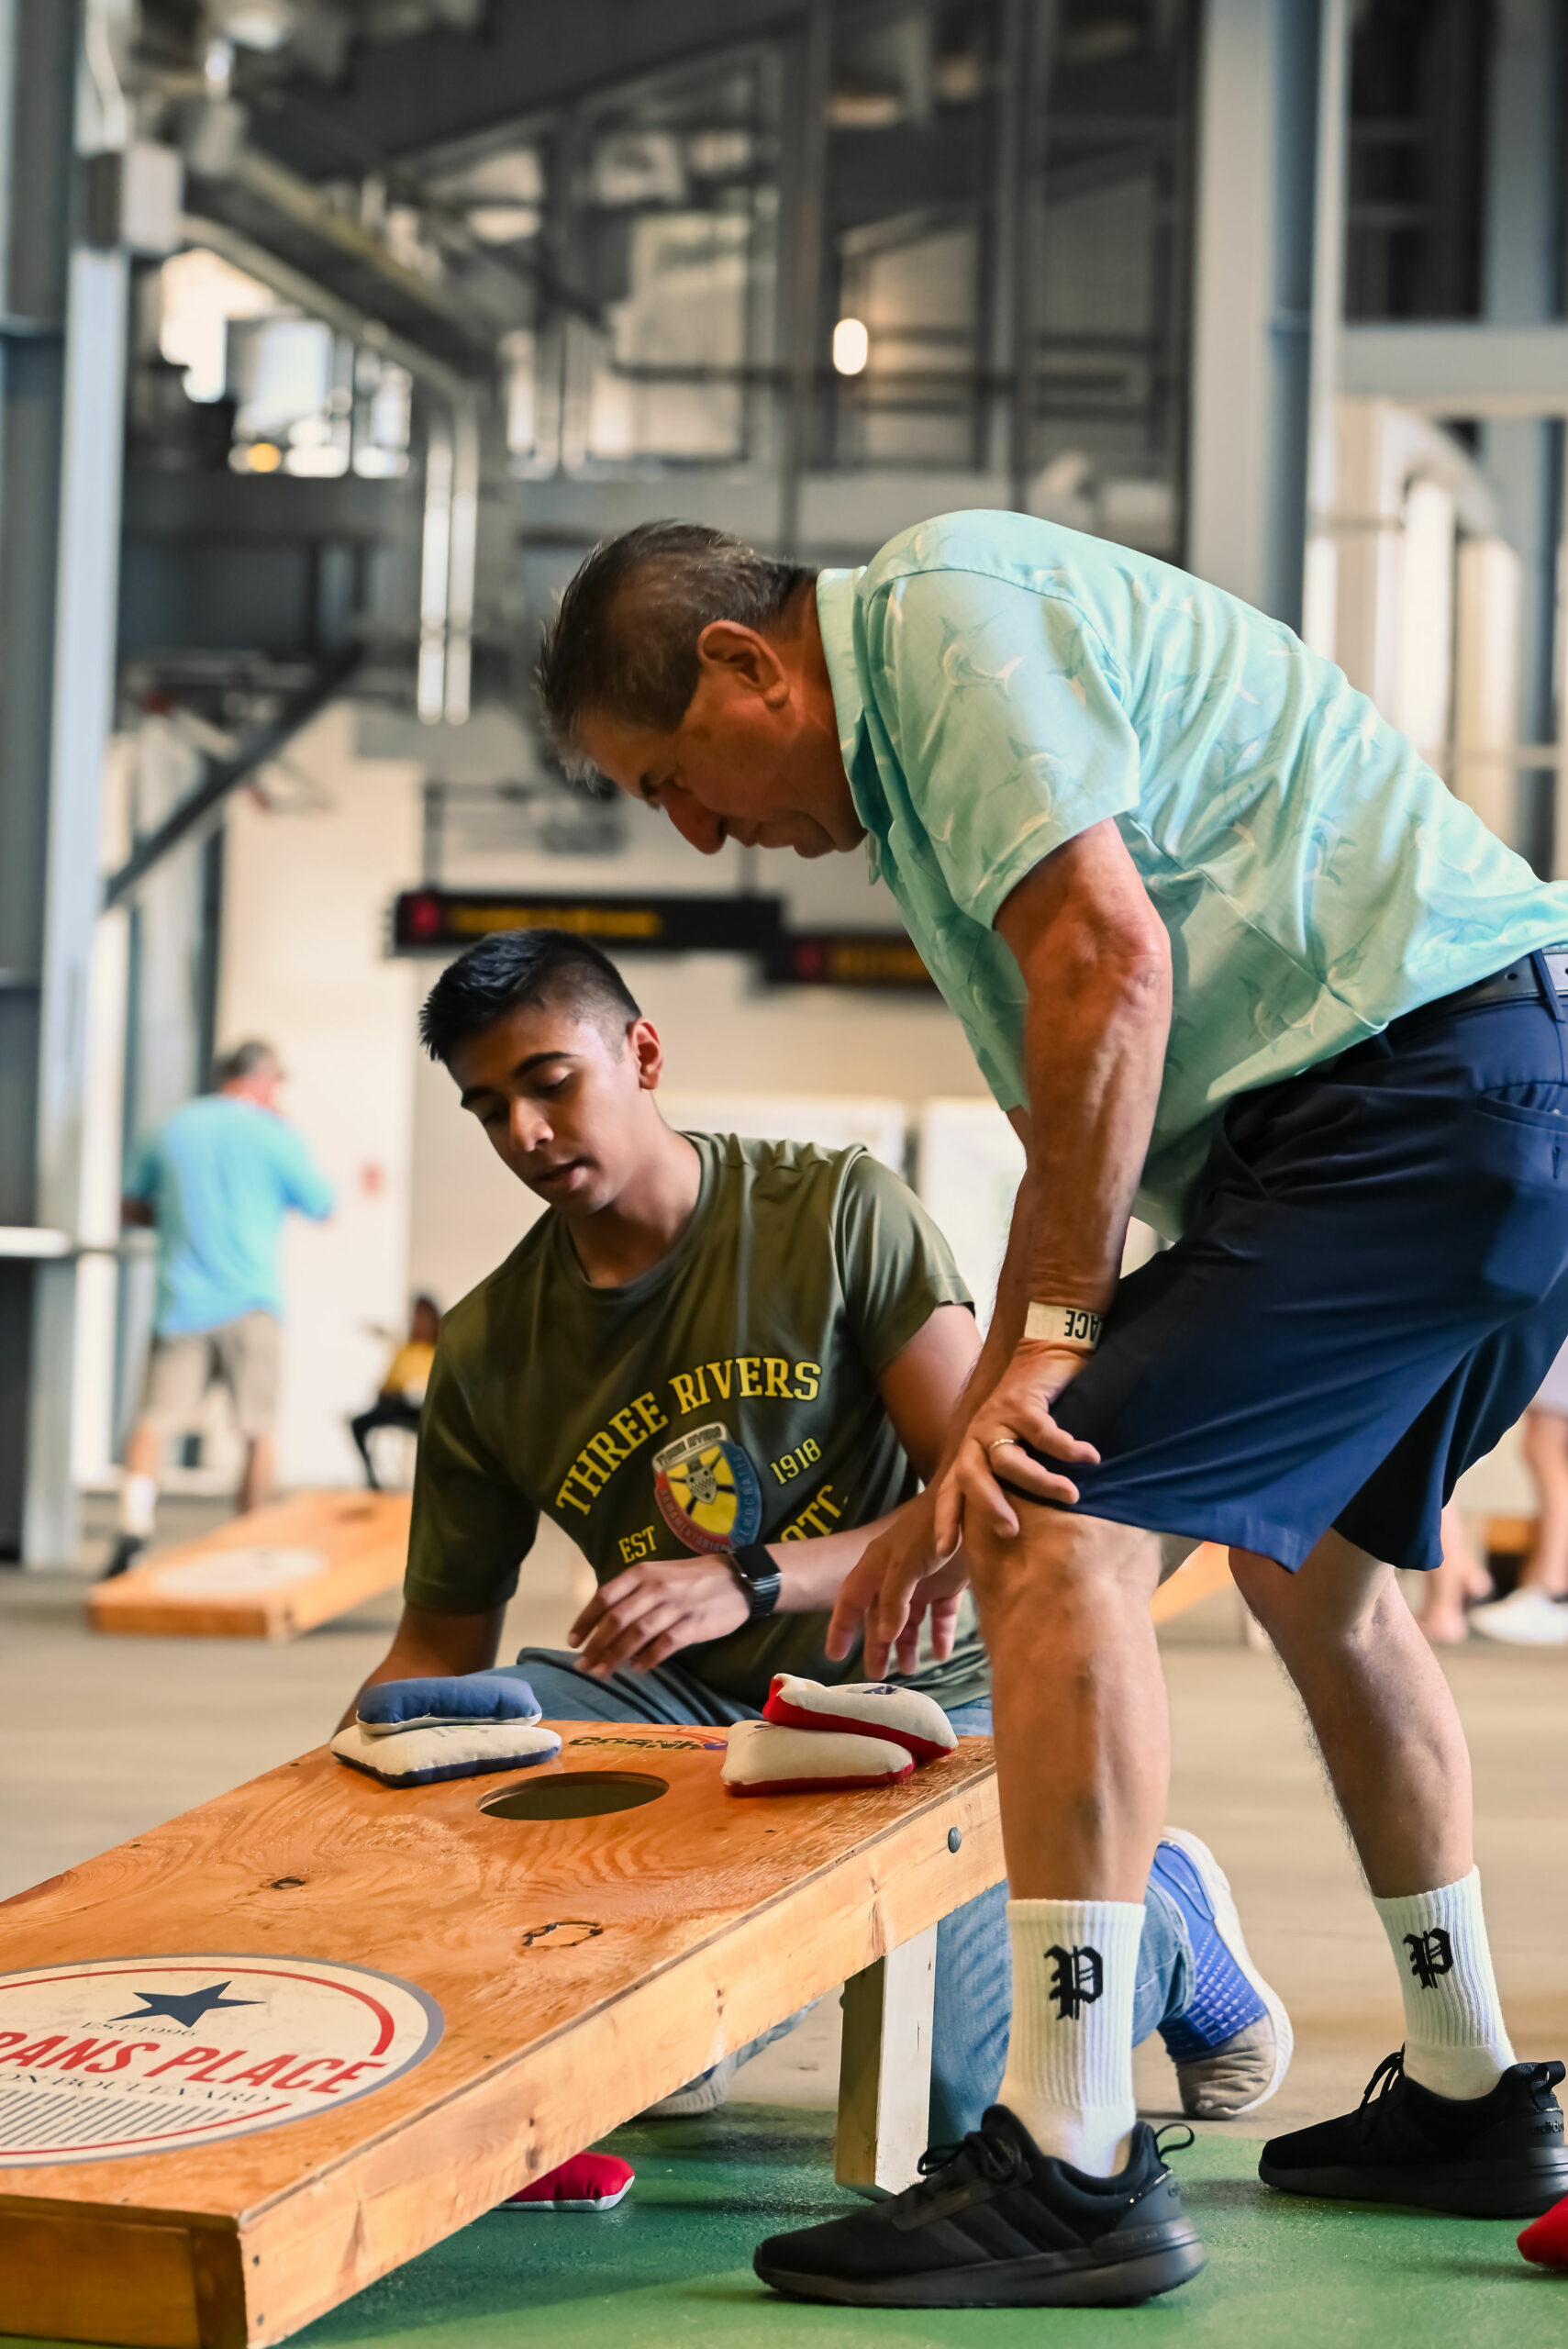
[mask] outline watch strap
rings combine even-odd
[[[751,1619],[758,1620],[772,1614],[775,1610],[782,1588],[782,1576],[766,1546],[759,1542],[740,1545],[727,1553],[728,1565],[746,1594]]]

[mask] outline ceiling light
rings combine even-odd
[[[840,317],[834,328],[832,340],[832,363],[838,373],[846,376],[859,375],[866,367],[869,355],[869,334],[865,324],[856,317]]]

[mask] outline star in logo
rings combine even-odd
[[[204,1989],[183,1994],[156,1994],[138,1991],[134,1994],[143,2002],[141,2011],[109,2018],[113,2021],[143,2021],[154,2018],[168,2018],[187,2028],[192,2028],[210,2010],[250,2006],[261,2001],[231,1999],[223,1995],[229,1986],[227,1980]]]

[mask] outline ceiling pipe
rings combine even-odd
[[[480,472],[480,385],[222,221],[187,214],[182,227],[189,241],[215,251],[291,303],[402,368],[439,396],[447,416],[432,423],[428,438],[416,701],[419,717],[427,722],[463,723],[470,714]]]

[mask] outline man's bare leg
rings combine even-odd
[[[1471,1770],[1462,1729],[1443,1673],[1396,1584],[1394,1571],[1330,1531],[1294,1576],[1256,1553],[1231,1549],[1231,1571],[1303,1698],[1340,1808],[1391,1944],[1406,1999],[1407,2070],[1434,2093],[1453,2099],[1485,2095],[1513,2060],[1493,1978],[1473,1862]]]
[[[1294,1576],[1270,1559],[1232,1548],[1231,1573],[1302,1696],[1340,1805],[1374,1897],[1391,1898],[1452,1882],[1473,1866],[1471,1765],[1450,1686],[1397,1586],[1393,1570],[1329,1531]]]
[[[1169,1765],[1167,1708],[1148,1602],[1158,1579],[1158,1549],[1146,1533],[1019,1501],[1020,1534],[1009,1541],[981,1533],[968,1542],[983,1628],[993,1662],[995,1729],[1007,1869],[1015,2000],[1007,2064],[998,2097],[1042,2150],[1095,2175],[1118,2174],[1128,2160],[1136,2111],[1131,2076],[1133,1987],[1142,1932],[1144,1891],[1163,1818]]]
[[[1008,1542],[981,1531],[966,1540],[984,1632],[992,1662],[999,1796],[1010,1890],[1015,1898],[1073,1898],[1141,1902],[1165,1808],[1169,1774],[1168,1707],[1149,1604],[1160,1573],[1157,1543],[1141,1531],[1018,1500],[1020,1535]]]
[[[275,1459],[273,1441],[269,1434],[249,1440],[244,1468],[236,1498],[236,1515],[247,1514],[260,1507],[269,1498],[273,1489],[275,1477]]]
[[[1424,1575],[1423,1609],[1419,1620],[1423,1635],[1431,1645],[1458,1644],[1468,1637],[1465,1605],[1492,1596],[1492,1579],[1474,1552],[1457,1503],[1451,1501],[1441,1512],[1442,1561],[1440,1566]]]
[[[158,1431],[143,1421],[137,1424],[127,1442],[124,1465],[124,1475],[148,1477],[156,1482],[161,1465],[161,1438]]]
[[[1568,1645],[1568,1609],[1558,1603],[1568,1595],[1568,1417],[1538,1404],[1526,1410],[1522,1423],[1522,1451],[1537,1490],[1538,1512],[1534,1544],[1513,1592],[1475,1609],[1470,1626],[1488,1640],[1529,1647]]]
[[[127,1572],[147,1546],[154,1529],[162,1441],[160,1433],[144,1419],[138,1421],[128,1441],[120,1481],[116,1542],[100,1579],[112,1579]]]
[[[1561,1414],[1533,1408],[1525,1413],[1521,1431],[1522,1450],[1538,1490],[1539,1514],[1535,1548],[1520,1578],[1523,1586],[1541,1589],[1554,1598],[1568,1594],[1568,1421]]]

